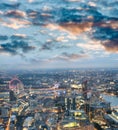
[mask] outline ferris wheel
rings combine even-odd
[[[20,94],[23,90],[24,92],[24,87],[22,82],[17,78],[16,77],[12,79],[9,83],[9,89],[13,91],[15,94]]]

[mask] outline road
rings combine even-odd
[[[8,123],[6,129],[6,130],[10,130],[10,119],[9,117]]]

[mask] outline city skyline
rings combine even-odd
[[[118,1],[116,0],[109,1],[103,0],[92,0],[94,1],[86,0],[49,0],[50,1],[42,0],[19,0],[0,0],[0,28],[1,32],[0,37],[0,65],[1,69],[25,69],[60,68],[94,68],[98,67],[107,68],[117,68],[118,62],[118,12]]]

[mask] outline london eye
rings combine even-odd
[[[15,77],[15,78],[12,79],[9,83],[9,89],[13,91],[17,94],[21,93],[24,89],[23,84],[19,79]]]

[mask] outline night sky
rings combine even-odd
[[[0,0],[0,69],[27,69],[62,68],[90,68],[103,67],[111,68],[118,67],[118,0]]]

